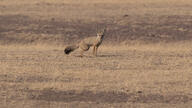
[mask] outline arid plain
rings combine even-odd
[[[0,96],[0,108],[91,108],[173,108],[191,108],[192,104],[192,45],[191,41],[192,37],[192,7],[190,0],[183,1],[175,0],[164,0],[166,1],[156,0],[131,1],[125,0],[99,0],[97,1],[85,0],[15,0],[0,0]],[[102,44],[99,48],[97,57],[92,56],[92,49],[85,53],[85,57],[79,57],[79,49],[69,55],[65,55],[63,51],[67,45],[76,44],[82,39],[91,36],[95,36],[97,31],[107,26],[107,31]]]

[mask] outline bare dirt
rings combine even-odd
[[[67,3],[59,1],[49,3],[49,1],[45,2],[40,1],[38,2],[24,2],[19,1],[15,4],[10,2],[9,1],[1,4],[0,5],[2,13],[0,16],[0,26],[1,44],[12,44],[10,43],[23,44],[50,43],[62,45],[68,44],[89,36],[94,36],[98,30],[100,30],[104,27],[108,27],[107,35],[105,40],[106,43],[115,44],[123,43],[124,44],[130,44],[132,40],[133,42],[137,41],[141,43],[172,42],[186,40],[191,40],[192,27],[191,25],[192,19],[191,21],[190,5],[184,2],[180,3],[181,2],[170,2],[173,4],[169,4],[166,2],[153,2],[155,3],[149,1],[144,2],[132,3],[126,2],[124,3],[120,2],[115,4],[111,2],[96,2],[90,3],[85,1],[85,3],[72,3]]]
[[[1,31],[1,44],[24,44],[47,43],[53,43],[61,45],[68,44],[89,36],[94,36],[96,32],[97,27],[104,28],[105,26],[109,27],[107,35],[105,38],[107,43],[111,44],[112,43],[118,44],[121,43],[125,43],[129,44],[129,41],[140,41],[141,43],[172,42],[186,40],[191,40],[191,36],[192,30],[191,32],[192,25],[191,27],[191,22],[192,17],[187,15],[181,16],[183,15],[172,15],[152,16],[148,15],[138,16],[123,16],[115,21],[112,22],[102,21],[106,23],[94,22],[84,23],[74,21],[70,22],[50,20],[43,20],[33,19],[27,16],[19,15],[2,15],[0,17],[1,27],[0,25]]]

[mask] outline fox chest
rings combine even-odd
[[[102,40],[98,40],[100,41],[97,41],[95,45],[98,46],[102,43]]]

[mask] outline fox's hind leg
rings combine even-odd
[[[80,56],[83,57],[83,53],[86,51],[88,51],[90,47],[87,45],[81,45],[80,48]]]
[[[83,56],[84,51],[82,49],[80,52],[80,57],[84,57]]]

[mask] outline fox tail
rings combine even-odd
[[[69,45],[71,46],[67,46],[64,50],[64,53],[68,55],[69,54],[73,51],[79,48],[79,45]]]

